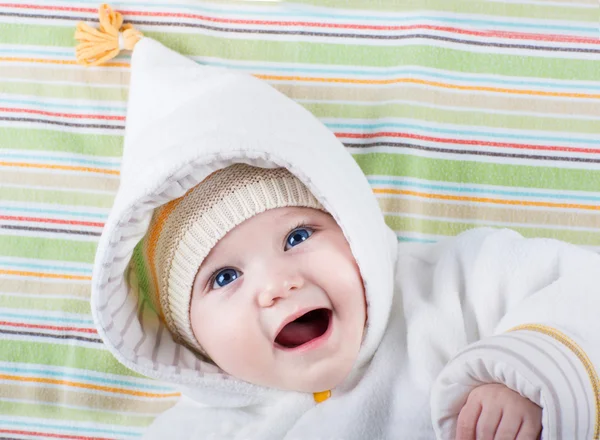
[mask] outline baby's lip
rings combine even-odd
[[[330,311],[332,310],[324,307],[320,307],[316,306],[317,307],[308,307],[301,309],[285,318],[277,329],[272,339],[274,344],[278,336],[285,326],[296,320],[302,316],[312,311],[322,309],[326,309]]]

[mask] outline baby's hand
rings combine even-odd
[[[501,384],[488,384],[477,387],[469,394],[466,404],[461,410],[457,421],[456,440],[538,440],[541,430],[542,409],[534,403]]]

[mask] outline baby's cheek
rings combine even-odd
[[[214,361],[221,357],[220,350],[230,338],[228,334],[230,331],[228,320],[223,318],[224,314],[219,309],[211,304],[196,304],[192,303],[190,318],[193,331],[198,342]]]
[[[265,349],[265,341],[262,333],[253,328],[251,324],[253,320],[248,317],[229,317],[218,318],[217,320],[220,324],[212,329],[213,333],[206,339],[210,340],[205,348],[213,360],[224,370],[237,377],[251,379],[247,376],[255,369],[260,369],[261,354]]]

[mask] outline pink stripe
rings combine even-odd
[[[21,435],[34,436],[45,438],[49,437],[54,438],[74,440],[110,440],[109,438],[99,437],[76,436],[63,434],[57,434],[45,432],[26,431],[18,430],[14,430],[0,429],[0,433]]]
[[[345,138],[368,139],[383,137],[394,137],[415,139],[443,143],[469,145],[490,146],[507,148],[524,149],[547,151],[574,152],[579,153],[600,153],[600,149],[590,149],[574,147],[556,146],[549,146],[529,144],[519,144],[478,140],[455,139],[426,136],[400,132],[378,132],[376,133],[368,133],[364,134],[356,133],[334,133],[339,138]]]
[[[126,121],[124,116],[93,115],[87,114],[72,114],[51,112],[39,110],[28,109],[12,108],[0,107],[0,112],[15,113],[24,113],[37,114],[41,115],[59,117],[77,119],[99,119],[103,120]]]
[[[45,223],[60,224],[77,225],[95,227],[103,227],[105,223],[95,222],[91,222],[68,220],[57,219],[41,218],[30,217],[16,216],[10,216],[0,215],[0,220],[26,221],[31,222],[40,222]]]
[[[302,21],[275,21],[232,19],[212,17],[198,14],[136,11],[119,10],[123,15],[153,17],[189,18],[219,23],[259,25],[268,26],[283,26],[365,30],[390,31],[421,30],[433,30],[482,37],[491,37],[507,39],[514,39],[571,43],[593,44],[600,45],[600,38],[578,37],[553,34],[540,34],[499,31],[476,31],[444,26],[424,25],[394,26],[333,23],[325,23]],[[0,7],[18,8],[23,9],[54,10],[76,12],[97,13],[97,9],[91,8],[79,8],[56,6],[25,5],[10,3],[0,3]]]

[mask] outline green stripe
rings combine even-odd
[[[0,82],[0,93],[24,95],[29,95],[37,97],[47,97],[78,100],[97,101],[127,101],[128,89],[115,87],[94,87],[91,85],[79,85],[75,84],[59,85],[44,83],[43,84],[23,82]],[[26,116],[31,118],[36,116],[27,114]],[[19,116],[24,114],[15,113],[14,116]],[[0,32],[0,40],[2,39]]]
[[[35,342],[28,340],[13,341],[5,339],[0,341],[0,361],[17,363],[36,364],[54,366],[61,366],[68,365],[74,368],[99,372],[108,372],[112,374],[142,378],[144,377],[123,366],[104,348],[100,344],[98,349],[89,348],[78,346]]]
[[[600,187],[600,170],[560,168],[555,168],[480,162],[455,160],[433,159],[406,154],[380,153],[354,154],[353,156],[365,174],[412,177],[432,181],[443,181],[457,183],[485,184],[508,187],[535,188],[556,190],[587,191],[597,192]]]
[[[104,194],[86,193],[71,191],[20,188],[11,187],[0,187],[0,199],[6,200],[27,202],[42,203],[58,204],[104,208],[109,208],[113,206],[114,195],[110,194]]]
[[[209,56],[219,58],[277,62],[297,62],[309,64],[336,65],[357,65],[379,67],[395,67],[399,65],[412,65],[463,72],[478,73],[489,73],[514,77],[552,78],[570,80],[598,80],[600,76],[600,57],[586,60],[570,59],[546,57],[515,55],[503,55],[491,53],[491,49],[485,52],[469,52],[443,47],[427,46],[420,43],[407,46],[372,46],[348,44],[344,45],[320,43],[235,40],[223,39],[202,35],[194,35],[193,40],[181,34],[145,33],[173,49],[189,56]],[[465,50],[471,50],[471,46],[465,46]]]
[[[92,135],[53,130],[49,129],[37,129],[33,127],[22,128],[8,127],[3,127],[0,131],[0,145],[12,149],[66,152],[96,156],[117,157],[121,157],[123,149],[123,137],[114,135],[96,134]]]
[[[74,241],[36,237],[32,237],[12,235],[0,235],[0,249],[2,249],[2,255],[6,257],[32,258],[46,260],[53,260],[92,263],[94,259],[97,243],[90,241]]]
[[[591,133],[596,134],[600,133],[600,120],[570,119],[541,116],[532,116],[516,114],[507,114],[459,109],[443,109],[414,104],[400,104],[394,103],[369,106],[346,104],[308,103],[301,103],[305,108],[320,118],[339,118],[368,119],[393,118],[418,119],[438,123],[444,123],[462,126],[481,126],[525,130],[541,130],[549,132],[544,135],[548,136],[553,132]]]
[[[359,118],[373,119],[387,117],[405,117],[452,124],[463,124],[468,121],[469,125],[524,129],[582,133],[600,133],[600,125],[597,120],[556,118],[545,116],[532,116],[517,114],[510,115],[499,113],[453,109],[449,110],[414,104],[398,104],[392,103],[369,106],[346,104],[312,103],[302,103],[302,105],[318,117]],[[27,142],[36,137],[37,145],[30,145],[30,149],[39,149],[39,135],[35,132],[53,133],[55,138],[62,137],[61,142],[51,142],[51,139],[44,139],[43,143],[45,151],[68,151],[99,155],[94,145],[99,143],[108,144],[108,151],[102,146],[102,155],[120,155],[122,151],[122,138],[118,136],[97,135],[108,140],[98,139],[92,136],[44,130],[7,128],[5,133],[0,133],[0,139],[3,145],[11,145],[11,148],[28,148],[18,146],[23,142]],[[71,86],[53,86],[53,97],[65,98],[89,99],[88,96],[78,95],[78,90],[83,92],[88,90],[84,88],[78,89]],[[29,90],[18,90],[14,93],[36,95],[35,91],[23,84],[18,84],[20,88],[25,88]],[[16,132],[26,133],[24,140],[16,136]],[[103,121],[97,121],[99,125]]]
[[[407,46],[386,46],[324,43],[319,42],[247,40],[213,37],[208,35],[155,32],[145,32],[146,36],[154,38],[169,47],[185,55],[206,56],[229,59],[257,60],[275,62],[296,62],[327,65],[354,65],[358,62],[364,66],[386,67],[402,65],[413,65],[464,72],[483,73],[492,73],[497,75],[552,78],[571,80],[598,80],[600,76],[600,56],[585,60],[579,59],[569,59],[567,63],[560,53],[550,57],[514,55],[491,53],[492,49],[482,52],[470,52],[442,47],[428,46],[420,43]],[[5,24],[5,32],[0,34],[0,44],[13,44],[73,47],[73,29],[50,26],[21,25]],[[472,50],[471,46],[465,46],[465,50]]]
[[[491,224],[486,226],[485,222],[472,223],[464,222],[450,222],[443,220],[438,220],[393,216],[386,216],[385,219],[387,224],[393,229],[397,231],[412,232],[419,232],[427,234],[450,236],[455,236],[465,231],[476,227],[489,226],[498,228],[499,227]],[[529,238],[540,237],[557,239],[579,245],[594,246],[600,246],[600,232],[596,233],[588,231],[582,231],[562,229],[557,230],[553,229],[547,229],[536,227],[520,227],[511,225],[510,229],[515,230],[525,237]]]
[[[302,103],[302,105],[318,117],[359,118],[371,119],[386,117],[405,117],[452,124],[463,124],[468,121],[469,125],[507,128],[571,132],[580,133],[600,133],[600,124],[598,120],[553,118],[545,116],[511,115],[490,112],[472,111],[461,109],[442,109],[414,104],[398,104],[392,103],[369,106],[346,104],[312,103]],[[0,139],[3,145],[11,145],[11,149],[19,146],[23,142],[30,142],[30,149],[40,149],[40,136],[36,132],[52,133],[55,137],[62,137],[61,142],[51,142],[51,139],[43,139],[44,149],[48,151],[69,151],[91,154],[120,155],[122,151],[122,138],[118,136],[98,135],[98,139],[91,135],[70,134],[48,130],[6,128],[7,133],[0,133]],[[54,86],[54,97],[64,98],[86,89],[78,89],[71,86]],[[109,144],[96,152],[95,144]],[[17,93],[35,94],[32,90],[22,91]],[[88,99],[88,96],[70,96],[73,98]],[[32,144],[34,138],[38,145]],[[21,134],[26,134],[22,139]],[[100,125],[103,121],[97,121]]]
[[[4,416],[33,417],[58,420],[90,422],[122,426],[145,427],[149,426],[155,418],[152,416],[141,416],[131,412],[108,412],[97,409],[84,410],[65,407],[60,405],[49,405],[39,402],[33,404],[13,401],[0,401],[0,413]]]
[[[76,300],[61,298],[42,298],[38,296],[32,297],[5,295],[0,294],[0,308],[7,308],[18,309],[37,310],[60,311],[71,313],[91,315],[89,299]]]
[[[552,20],[564,20],[586,22],[594,22],[595,13],[597,9],[594,4],[592,8],[577,8],[573,6],[565,6],[553,5],[508,3],[485,1],[461,0],[421,0],[417,2],[413,0],[399,0],[393,1],[385,0],[297,0],[297,3],[311,4],[316,6],[343,9],[357,9],[402,12],[448,12],[466,14],[490,15],[495,17],[515,17],[521,19],[531,18],[537,20],[547,19]]]
[[[143,250],[145,247],[145,240],[140,240],[134,249],[134,251],[131,260],[133,264],[138,281],[138,286],[140,297],[144,300],[146,305],[156,314],[160,314],[154,305],[152,297],[153,293],[153,288],[150,282],[149,268],[143,254]]]

